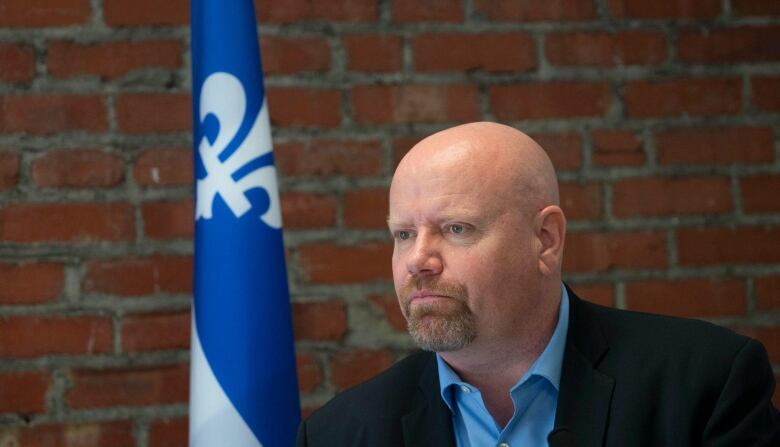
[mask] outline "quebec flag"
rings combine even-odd
[[[293,446],[300,416],[290,305],[286,274],[279,199],[261,65],[253,0],[191,0],[194,140],[196,188],[194,296],[191,359],[190,445],[200,447]]]

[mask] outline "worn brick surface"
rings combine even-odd
[[[603,305],[710,320],[758,338],[767,346],[776,372],[780,370],[780,250],[780,118],[780,3],[775,0],[306,0],[254,1],[274,151],[278,179],[303,415],[308,415],[341,390],[384,369],[413,349],[391,282],[392,242],[385,223],[391,176],[400,159],[425,136],[454,124],[482,120],[503,122],[527,132],[546,150],[558,171],[561,203],[568,221],[563,278],[583,298]],[[207,172],[193,154],[190,2],[186,0],[0,0],[0,433],[0,446],[155,447],[187,444],[188,366],[193,285],[194,191]]]

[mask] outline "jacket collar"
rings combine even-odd
[[[598,324],[597,307],[582,301],[567,287],[570,300],[569,324],[561,376],[554,428],[567,428],[576,445],[598,446],[603,445],[605,433],[614,386],[614,379],[600,372],[596,368],[609,349],[607,341]],[[420,376],[417,400],[409,412],[403,416],[402,421],[405,445],[409,447],[422,445],[455,446],[454,432],[450,412],[441,398],[435,355],[430,353]]]
[[[615,383],[613,378],[606,375],[597,370],[598,365],[606,354],[609,348],[607,341],[598,323],[598,307],[582,301],[569,288],[570,304],[570,317],[555,421],[555,428],[567,428],[576,445],[598,446],[603,445],[613,391]]]
[[[418,383],[418,397],[410,412],[402,417],[402,422],[405,446],[455,446],[454,431],[450,411],[442,400],[439,391],[439,383],[437,367],[435,356],[431,353],[428,357]]]

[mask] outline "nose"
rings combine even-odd
[[[426,232],[420,231],[417,236],[414,244],[407,260],[407,269],[410,274],[414,276],[432,276],[440,274],[443,268],[443,264],[441,255],[436,238],[432,235]]]

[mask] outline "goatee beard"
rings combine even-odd
[[[399,290],[404,315],[407,320],[408,332],[422,350],[439,352],[456,351],[470,344],[477,336],[475,317],[467,305],[468,299],[467,289],[463,285],[437,280],[428,280],[424,278],[413,278]],[[433,294],[445,297],[446,302],[428,302],[412,304],[410,298],[413,293],[420,290],[424,290]]]

